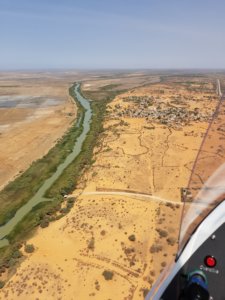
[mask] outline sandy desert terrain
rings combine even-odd
[[[1,74],[0,79],[0,162],[1,166],[0,173],[0,189],[4,187],[7,183],[29,167],[32,162],[39,158],[43,157],[63,134],[71,124],[75,118],[76,114],[76,108],[73,101],[69,96],[68,89],[71,84],[69,78],[57,78],[47,77],[43,74],[34,76],[30,74]]]
[[[93,165],[82,177],[77,188],[71,196],[76,198],[75,205],[67,216],[44,229],[38,229],[37,234],[27,242],[34,245],[35,251],[31,254],[25,253],[26,259],[22,262],[17,271],[0,291],[0,299],[58,299],[85,300],[89,299],[104,300],[132,299],[137,300],[142,299],[160,273],[168,264],[176,253],[180,214],[182,205],[181,198],[181,189],[187,186],[193,164],[209,121],[218,101],[215,91],[215,87],[209,79],[202,85],[202,79],[188,78],[169,78],[163,82],[132,89],[118,96],[109,104],[103,132],[96,146]]]

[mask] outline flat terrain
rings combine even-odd
[[[187,186],[191,170],[209,121],[218,102],[218,98],[215,93],[214,81],[206,77],[163,77],[163,81],[132,88],[118,96],[109,104],[104,124],[104,130],[96,144],[93,165],[85,172],[72,196],[76,197],[75,205],[67,216],[53,223],[47,228],[38,230],[36,235],[27,242],[34,245],[35,251],[31,254],[24,254],[28,257],[22,262],[17,271],[0,291],[0,299],[90,299],[115,300],[142,299],[160,273],[168,264],[176,253],[179,221],[182,206],[181,197],[181,189]]]
[[[76,108],[68,93],[68,89],[71,84],[69,79],[63,78],[48,78],[44,75],[20,74],[0,74],[0,162],[1,166],[0,173],[0,189],[19,174],[28,168],[33,161],[44,156],[49,150],[63,134],[71,124],[75,118],[76,114]]]

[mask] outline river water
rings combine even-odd
[[[0,248],[5,246],[8,244],[8,240],[5,238],[13,229],[32,209],[34,207],[38,204],[45,201],[49,201],[49,199],[46,199],[44,196],[46,192],[59,177],[63,172],[68,165],[76,158],[81,151],[83,143],[86,137],[86,136],[90,129],[90,124],[92,116],[92,112],[90,102],[81,95],[79,91],[80,84],[78,84],[73,88],[75,88],[75,92],[77,99],[84,108],[85,109],[85,113],[83,121],[83,124],[79,124],[79,126],[83,126],[83,131],[77,139],[74,146],[73,150],[67,157],[64,162],[59,165],[55,173],[51,177],[47,179],[44,183],[32,198],[16,212],[15,216],[11,219],[4,225],[0,227]]]

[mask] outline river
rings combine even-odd
[[[59,177],[63,172],[68,165],[78,156],[81,151],[83,143],[85,140],[86,136],[90,129],[90,124],[92,117],[92,112],[90,102],[81,95],[79,91],[80,84],[76,84],[74,88],[77,99],[82,106],[85,110],[85,114],[83,119],[83,123],[78,125],[83,127],[83,131],[77,139],[74,146],[73,150],[67,157],[64,162],[59,165],[56,171],[52,176],[48,178],[36,193],[28,202],[19,209],[17,211],[14,217],[9,220],[6,224],[0,227],[0,248],[5,246],[9,243],[6,237],[14,228],[32,209],[34,207],[38,204],[45,201],[50,201],[50,199],[46,199],[44,196],[46,192]]]

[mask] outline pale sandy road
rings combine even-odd
[[[110,191],[106,192],[96,191],[92,191],[90,192],[86,192],[76,193],[68,195],[68,197],[90,196],[92,195],[95,196],[107,195],[114,196],[123,196],[145,201],[149,200],[153,200],[155,203],[155,201],[160,203],[158,204],[169,204],[178,205],[182,207],[184,204],[183,202],[179,202],[167,199],[154,195],[148,195],[140,193],[130,192],[116,192]],[[194,202],[194,204],[195,208],[203,206],[207,206],[207,204],[198,202]]]
[[[107,192],[96,191],[92,191],[90,192],[84,192],[77,194],[79,193],[74,194],[70,194],[69,197],[85,196],[98,195],[124,196],[127,196],[133,198],[146,199],[157,201],[161,203],[167,204],[168,203],[179,205],[182,205],[182,203],[177,202],[163,198],[162,198],[158,196],[142,194],[143,193],[125,192],[115,192],[111,191]]]

